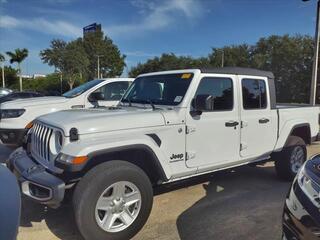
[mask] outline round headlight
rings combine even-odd
[[[63,144],[63,135],[60,131],[56,130],[55,130],[50,140],[50,150],[53,155],[57,155],[61,151]]]

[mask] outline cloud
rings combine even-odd
[[[20,19],[10,16],[6,15],[0,17],[0,28],[4,28],[11,29],[16,28],[27,29],[41,32],[46,34],[66,36],[69,37],[77,37],[81,36],[81,27],[79,27],[65,21],[57,20],[59,21],[49,21],[43,18],[24,19]]]
[[[138,9],[138,13],[143,16],[140,22],[136,23],[119,25],[106,27],[107,32],[111,35],[128,34],[128,32],[138,32],[158,30],[170,26],[170,24],[174,23],[177,18],[182,16],[186,19],[194,20],[194,19],[199,17],[204,11],[203,7],[200,1],[194,0],[159,0],[155,1],[139,0],[132,0],[131,2],[134,7]]]

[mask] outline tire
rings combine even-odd
[[[128,162],[116,160],[104,163],[95,167],[86,174],[77,185],[73,197],[73,203],[75,218],[78,228],[82,235],[87,240],[116,240],[129,239],[139,232],[146,222],[150,214],[153,203],[153,190],[149,179],[145,172],[135,165]],[[133,189],[134,191],[128,193],[124,193],[123,199],[127,199],[128,194],[134,193],[140,200],[129,207],[121,205],[119,198],[114,198],[114,196],[119,196],[118,192],[124,192],[116,189],[122,189],[124,185],[125,192]],[[114,222],[115,226],[128,225],[121,231],[121,227],[105,229],[97,224],[108,216],[117,216],[117,214],[124,217],[118,217]],[[101,210],[97,211],[98,206],[97,204],[99,199],[107,199],[108,203],[108,211]],[[129,224],[124,224],[127,222],[134,221]],[[120,219],[127,219],[126,222]],[[112,203],[113,207],[109,207]]]
[[[275,165],[276,172],[279,178],[285,180],[289,180],[289,181],[293,180],[296,175],[297,174],[299,165],[303,166],[302,165],[307,159],[307,150],[305,141],[301,138],[296,136],[289,136],[285,146],[281,152],[277,153],[274,155]],[[300,155],[299,156],[298,160],[292,160],[296,155]],[[297,150],[298,152],[300,154],[297,154]]]

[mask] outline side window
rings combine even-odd
[[[212,111],[230,111],[233,109],[234,103],[234,97],[233,84],[232,79],[228,78],[220,78],[206,77],[201,80],[197,90],[196,95],[210,95],[214,97],[214,110]]]
[[[96,90],[94,91],[97,92],[102,92],[104,95],[104,100],[107,101],[117,101],[121,99],[123,95],[126,91],[130,84],[130,82],[124,81],[122,82],[115,82],[107,84]]]
[[[267,108],[267,100],[266,85],[265,81],[261,80],[251,79],[243,79],[242,81],[242,85],[243,105],[244,110],[263,109]]]

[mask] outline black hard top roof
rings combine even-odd
[[[252,68],[233,67],[225,67],[221,68],[204,68],[199,70],[203,73],[214,73],[229,74],[242,75],[257,76],[266,77],[272,79],[274,79],[274,75],[272,72],[260,70]]]

